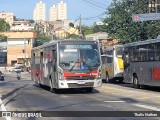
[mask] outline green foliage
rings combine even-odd
[[[104,30],[108,33],[110,37],[120,39],[120,42],[123,43],[131,42],[135,41],[144,40],[152,38],[156,38],[160,33],[160,21],[155,21],[137,22],[132,22],[132,17],[131,19],[132,14],[144,14],[149,12],[148,8],[148,4],[146,0],[113,0],[112,4],[110,6],[107,11],[107,17],[108,18],[104,19],[104,23],[108,24],[104,26],[103,25]]]
[[[92,34],[93,32],[93,27],[89,26],[82,26],[82,33],[85,35]]]
[[[0,35],[0,42],[7,42],[7,37],[3,35]]]
[[[106,30],[105,26],[103,25],[95,25],[93,28],[93,33],[101,32],[105,32]]]
[[[9,30],[10,26],[4,19],[0,19],[0,32],[4,32],[8,30]]]
[[[42,45],[46,42],[49,42],[51,40],[50,36],[47,35],[39,32],[36,33],[38,34],[37,39],[35,45],[36,47]]]

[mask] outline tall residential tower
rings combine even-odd
[[[42,0],[40,0],[39,3],[37,3],[34,9],[33,14],[33,20],[36,21],[45,21],[46,19],[46,15],[45,11],[46,13],[45,7],[45,3],[42,2]]]
[[[50,9],[49,14],[49,20],[51,21],[62,20],[66,20],[67,18],[67,4],[62,1],[60,1],[60,4],[59,2],[57,6],[53,5]]]
[[[57,15],[58,11],[57,6],[53,5],[50,9],[49,14],[49,21],[56,21],[58,17],[58,13]]]

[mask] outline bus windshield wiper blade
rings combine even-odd
[[[91,72],[92,70],[91,66],[87,64],[84,62],[87,67]]]
[[[73,65],[69,71],[71,72],[75,66],[77,61],[79,60],[77,58],[76,62],[75,60]]]

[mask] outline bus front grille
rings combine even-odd
[[[82,84],[72,83],[68,83],[68,87],[73,88],[86,87],[93,87],[94,83],[93,82],[89,82],[89,83]]]

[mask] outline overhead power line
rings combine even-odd
[[[106,10],[107,9],[103,6],[91,1],[81,0],[82,1],[88,4],[88,5],[92,5],[90,6],[95,7],[102,10]]]
[[[103,0],[102,2],[98,1],[98,2],[95,0],[89,0],[91,1],[102,6],[107,6],[108,4],[109,3],[105,3]]]
[[[106,14],[106,12],[104,12],[100,14],[99,15],[90,17],[82,18],[84,20],[89,20],[102,17],[102,16]]]

